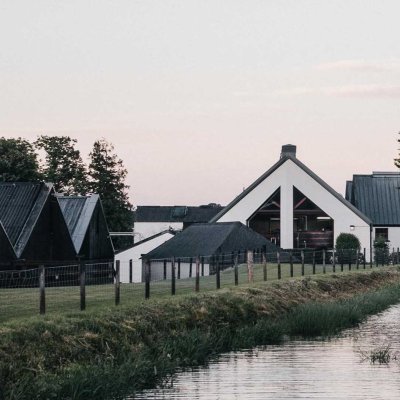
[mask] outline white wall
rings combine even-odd
[[[151,280],[154,281],[162,280],[164,275],[164,265],[163,261],[156,261],[158,262],[153,261],[151,264]],[[180,267],[180,279],[184,279],[190,276],[190,262],[181,262]],[[168,261],[166,264],[166,279],[171,279],[171,262]],[[194,278],[196,275],[196,267],[195,258],[193,258],[192,269],[192,277]],[[204,276],[209,276],[209,264],[204,263]],[[177,280],[178,278],[178,263],[179,262],[175,261],[175,274]],[[201,277],[202,268],[200,263],[200,268],[199,272]],[[144,271],[144,262],[142,262],[142,267]]]
[[[380,226],[377,228],[388,228],[388,232],[389,248],[391,252],[393,249],[397,252],[397,248],[400,248],[400,227],[388,227]],[[373,240],[374,242],[376,236],[375,234],[375,230],[376,228],[374,226],[373,233]]]
[[[138,242],[144,239],[148,238],[168,229],[171,228],[174,230],[182,230],[183,226],[183,222],[135,222],[134,227],[134,242]]]
[[[334,220],[334,241],[341,232],[356,234],[359,238],[362,247],[370,248],[370,229],[368,224],[348,207],[334,196],[296,164],[289,159],[242,199],[218,220],[218,222],[225,222],[240,221],[245,224],[251,215],[281,186],[281,248],[293,248],[293,185],[319,207]],[[352,232],[349,225],[353,225],[357,228]]]
[[[167,232],[162,235],[156,237],[145,242],[141,244],[136,245],[116,255],[115,260],[120,260],[120,266],[121,282],[129,283],[129,260],[132,260],[132,282],[142,282],[142,260],[140,259],[142,254],[146,254],[157,247],[165,242],[174,236],[171,233]]]

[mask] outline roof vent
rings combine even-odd
[[[287,144],[282,146],[281,157],[282,158],[287,156],[296,157],[296,146],[291,144]]]

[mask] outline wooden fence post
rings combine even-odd
[[[145,262],[145,299],[148,299],[150,296],[150,280],[151,276],[150,275],[151,261],[146,259]]]
[[[237,252],[234,257],[234,276],[235,286],[238,286],[238,269],[239,259],[239,255]]]
[[[131,258],[129,261],[129,283],[132,283],[133,279],[133,262]]]
[[[193,261],[191,257],[190,256],[189,263],[189,278],[193,277],[192,276],[192,265]]]
[[[363,269],[366,269],[366,248],[364,248],[363,251]]]
[[[80,309],[81,311],[85,310],[86,306],[86,289],[85,285],[86,277],[86,266],[84,262],[80,260]]]
[[[264,250],[262,253],[263,269],[263,280],[266,281],[267,281],[267,260],[266,253]]]
[[[316,274],[316,254],[315,250],[313,250],[312,259],[312,274]]]
[[[195,291],[198,292],[199,292],[200,276],[200,258],[198,255],[196,258],[196,274],[195,287]]]
[[[305,259],[304,252],[302,249],[301,254],[301,275],[304,276],[305,274]]]
[[[201,259],[201,276],[204,276],[204,256],[202,256]]]
[[[182,259],[178,258],[178,264],[177,279],[179,280],[181,277],[181,260]]]
[[[220,259],[219,255],[216,255],[214,259],[216,260],[215,264],[216,268],[216,288],[219,289],[220,289]]]
[[[359,249],[357,249],[355,250],[356,256],[356,268],[358,271],[359,267]]]
[[[292,252],[291,250],[289,254],[290,270],[290,277],[293,277],[294,273],[293,268],[293,257]]]
[[[115,305],[119,305],[120,303],[120,260],[116,260],[115,280]]]
[[[46,308],[45,288],[45,269],[44,265],[41,265],[39,268],[39,278],[40,298],[40,314],[45,314]]]
[[[323,273],[326,274],[326,251],[327,250],[323,249]]]
[[[280,257],[280,253],[278,250],[277,255],[277,267],[278,279],[281,279],[281,264]]]
[[[175,295],[176,291],[176,283],[175,264],[175,260],[174,256],[171,260],[171,295]]]
[[[163,280],[166,280],[167,278],[167,261],[165,258],[163,261]]]
[[[248,278],[248,282],[251,283],[254,281],[254,268],[253,270],[254,259],[253,257],[254,253],[252,250],[248,250],[247,253],[247,260]]]
[[[352,260],[351,251],[350,249],[349,264],[349,271],[351,271],[352,265]],[[348,253],[349,255],[349,250]]]
[[[333,269],[334,274],[336,271],[336,257],[335,250],[333,247],[332,252],[333,261],[332,259]]]

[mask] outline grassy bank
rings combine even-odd
[[[299,279],[223,290],[215,292],[149,301],[108,311],[37,318],[24,322],[9,323],[0,328],[0,398],[11,399],[94,399],[119,398],[134,391],[156,385],[178,368],[202,364],[217,354],[228,350],[281,341],[284,335],[328,335],[360,322],[368,315],[375,313],[400,300],[400,273],[395,269],[387,270]]]

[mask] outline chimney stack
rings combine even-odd
[[[286,157],[287,156],[292,157],[296,157],[296,146],[291,144],[287,144],[282,146],[282,149],[280,158]]]

